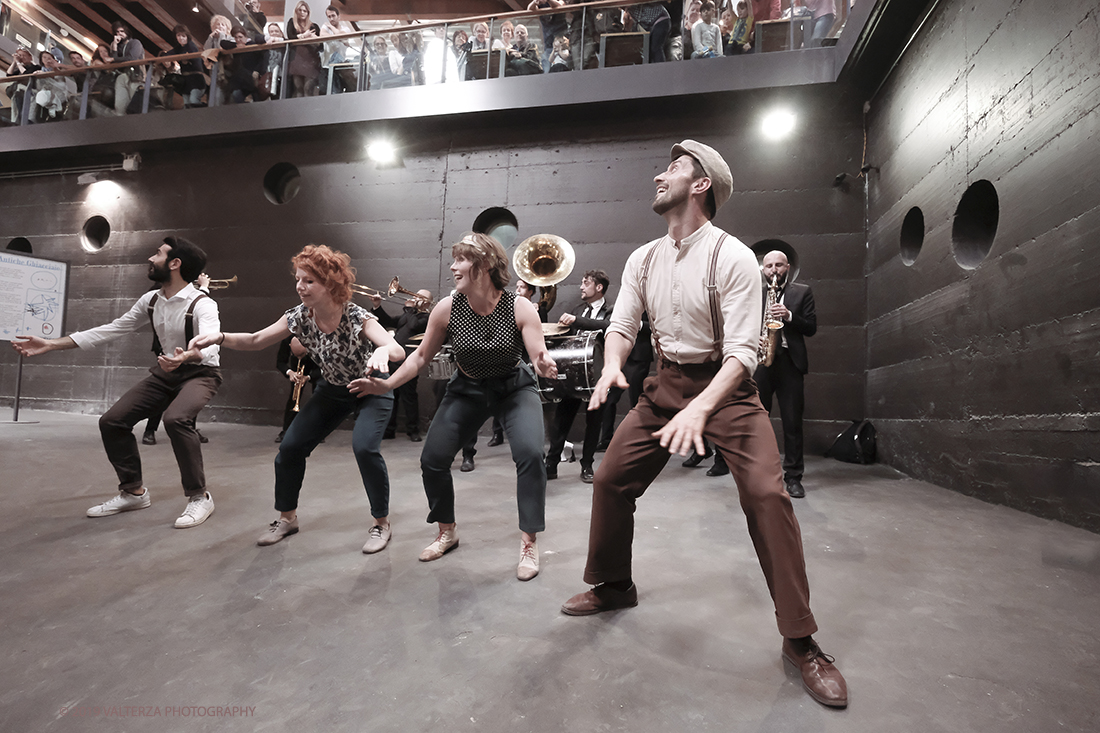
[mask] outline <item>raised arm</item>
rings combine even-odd
[[[557,366],[547,350],[540,320],[536,307],[528,300],[524,298],[516,298],[515,303],[515,309],[516,323],[520,330],[528,354],[537,373],[544,378],[555,379],[557,375]]]
[[[406,358],[396,372],[386,379],[371,377],[355,380],[347,386],[353,394],[382,394],[403,385],[419,373],[423,366],[436,355],[445,341],[447,328],[449,322],[452,299],[448,295],[431,312],[425,333],[425,337],[415,352]]]
[[[260,331],[252,333],[232,333],[218,332],[203,334],[195,337],[189,344],[189,349],[202,349],[212,345],[219,345],[233,350],[254,351],[261,350],[280,341],[290,335],[285,313],[278,321]]]
[[[50,351],[74,349],[79,347],[71,337],[67,336],[55,339],[45,339],[34,336],[25,336],[11,342],[13,348],[24,357],[36,356]]]

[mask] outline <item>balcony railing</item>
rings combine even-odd
[[[364,31],[287,41],[283,39],[189,53],[78,68],[69,66],[0,80],[13,102],[4,123],[18,125],[130,114],[343,93],[359,93],[390,88],[495,79],[500,77],[572,72],[665,61],[706,63],[707,58],[691,58],[689,27],[672,36],[664,26],[687,22],[677,18],[654,22],[632,6],[615,0],[603,0],[551,9],[400,26],[383,31]],[[835,21],[814,35],[814,20],[809,15],[754,23],[750,44],[728,47],[728,34],[723,39],[723,55],[794,50],[833,43],[847,17],[848,0],[836,0]],[[181,64],[201,58],[204,72],[181,72]],[[265,30],[283,32],[284,26],[271,22]]]

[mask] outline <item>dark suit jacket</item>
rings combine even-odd
[[[613,306],[605,298],[603,306],[591,317],[585,318],[580,315],[588,308],[588,304],[582,302],[570,311],[577,318],[571,326],[570,333],[575,333],[583,331],[605,331],[609,325]]]
[[[397,316],[391,316],[381,307],[372,310],[373,314],[377,316],[381,325],[387,329],[395,329],[395,341],[405,348],[406,354],[409,355],[416,350],[416,344],[410,345],[410,339],[414,336],[425,332],[429,316],[429,313],[412,312],[402,307],[402,313]]]
[[[788,283],[780,294],[784,305],[791,311],[791,320],[784,323],[782,334],[787,342],[787,349],[794,365],[803,374],[808,373],[808,361],[805,337],[813,336],[817,329],[817,324],[814,300],[811,287],[797,283]],[[764,285],[764,298],[766,303],[768,286]]]

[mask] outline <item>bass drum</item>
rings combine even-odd
[[[549,354],[557,364],[558,376],[556,380],[539,377],[539,392],[543,402],[558,402],[566,398],[589,399],[597,382],[601,376],[603,363],[603,333],[599,331],[587,331],[548,343]]]
[[[433,380],[449,380],[456,370],[456,364],[451,345],[446,343],[428,364],[428,377]]]

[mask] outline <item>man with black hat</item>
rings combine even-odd
[[[776,439],[751,377],[756,366],[762,306],[759,269],[752,251],[709,221],[732,194],[732,178],[729,167],[715,149],[690,139],[672,147],[670,166],[657,176],[653,209],[667,220],[669,234],[634,251],[625,265],[619,298],[606,333],[604,367],[589,407],[598,410],[611,387],[628,387],[621,369],[640,328],[643,311],[649,315],[658,365],[657,376],[646,381],[644,394],[620,425],[594,478],[590,541],[584,580],[596,587],[572,597],[561,608],[566,615],[587,615],[637,605],[638,597],[631,570],[635,504],[673,455],[703,450],[704,435],[725,455],[734,476],[749,529],[776,611],[784,658],[799,669],[805,689],[817,702],[837,708],[848,705],[845,678],[810,636],[818,629],[811,610],[800,529],[785,488]]]

